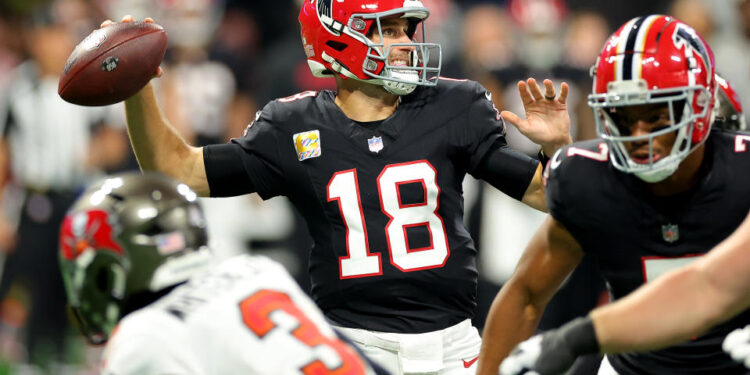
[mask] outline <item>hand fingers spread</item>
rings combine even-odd
[[[519,81],[517,85],[519,92],[519,94],[522,100],[524,106],[526,106],[533,102],[534,100],[530,93],[529,94],[528,85],[523,81]]]
[[[543,99],[543,95],[541,89],[534,78],[529,78],[527,81],[531,94],[535,100],[541,100]]]
[[[545,99],[552,100],[554,100],[555,96],[556,96],[555,91],[554,85],[551,80],[547,79],[546,78],[543,82],[545,89],[544,95]]]
[[[569,92],[569,86],[567,83],[563,82],[561,85],[561,89],[559,99],[558,99],[560,103],[565,104],[567,100],[567,96]]]
[[[503,111],[502,110],[501,115],[506,122],[510,122],[513,126],[519,127],[519,125],[523,120],[518,116],[514,113],[509,111]]]

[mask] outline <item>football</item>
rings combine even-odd
[[[117,103],[135,94],[155,76],[165,53],[167,44],[167,35],[163,27],[155,23],[139,22],[115,23],[94,31],[76,46],[66,62],[59,80],[58,93],[65,101],[75,104],[87,106],[99,106]]]

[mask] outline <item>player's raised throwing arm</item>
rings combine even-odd
[[[128,129],[131,143],[141,169],[145,171],[152,170],[159,171],[185,183],[200,195],[209,196],[209,188],[204,165],[202,148],[194,147],[188,145],[173,126],[166,120],[158,106],[152,86],[149,84],[137,94],[125,101]]]
[[[128,131],[133,149],[141,169],[145,171],[153,170],[162,172],[185,183],[200,195],[205,196],[209,195],[209,188],[204,165],[202,148],[192,147],[185,142],[178,132],[167,120],[161,111],[156,100],[153,89],[150,82],[138,93],[125,101],[127,124]],[[134,22],[133,16],[124,16],[121,22]],[[108,27],[112,21],[105,21],[101,27]],[[144,22],[154,22],[147,18]]]
[[[577,266],[584,254],[577,242],[568,231],[550,216],[537,231],[527,247],[512,277],[503,287],[492,304],[484,330],[478,373],[483,375],[496,374],[501,361],[507,356],[515,345],[533,334],[539,322],[545,307],[567,275]]]

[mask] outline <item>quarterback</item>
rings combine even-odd
[[[266,199],[280,195],[287,196],[306,221],[314,243],[309,255],[313,299],[329,320],[392,373],[474,373],[481,339],[469,322],[476,304],[477,273],[475,248],[463,222],[462,180],[467,173],[482,179],[516,199],[538,209],[546,209],[540,162],[508,147],[505,138],[505,124],[488,91],[474,81],[439,78],[441,59],[440,45],[423,41],[429,10],[416,0],[305,0],[299,14],[302,42],[313,75],[336,78],[337,91],[305,92],[268,102],[241,136],[228,143],[197,148],[187,145],[161,114],[150,85],[125,102],[129,134],[142,170],[159,170],[187,184],[200,194],[221,197],[255,193]],[[524,120],[511,113],[503,114],[541,147],[545,156],[570,142],[566,83],[557,95],[551,81],[544,81],[544,90],[532,79],[518,84],[527,114]]]

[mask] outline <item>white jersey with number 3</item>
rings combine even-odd
[[[133,374],[357,374],[373,373],[371,369],[354,349],[338,339],[318,309],[297,285],[282,266],[266,258],[243,255],[231,258],[206,272],[195,276],[187,283],[177,288],[153,304],[127,315],[119,324],[108,343],[103,360],[103,373],[120,375]]]

